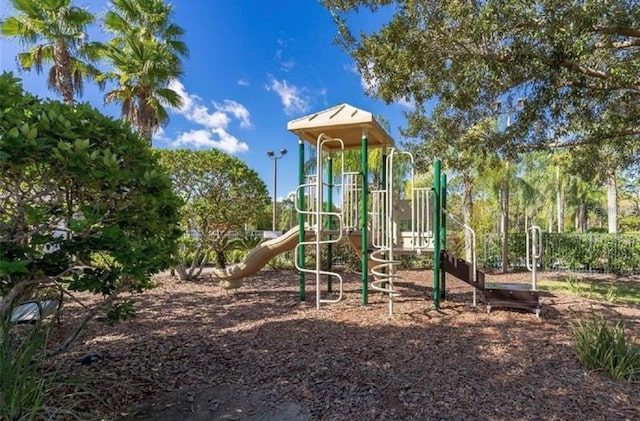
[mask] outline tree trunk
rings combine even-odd
[[[62,41],[57,40],[54,45],[54,64],[57,77],[55,83],[62,96],[65,103],[69,105],[74,105],[73,83],[71,66],[72,66],[71,56],[66,45]]]
[[[607,174],[606,187],[607,185],[607,205],[608,227],[608,233],[617,233],[617,195],[616,172],[615,168],[609,167],[606,172]]]
[[[463,175],[463,188],[464,192],[463,207],[463,221],[467,226],[472,226],[472,213],[473,209],[472,194],[473,180],[469,174],[465,172]],[[468,262],[472,262],[473,254],[473,241],[471,233],[469,230],[465,230],[465,258]]]
[[[560,173],[559,166],[556,166],[556,191],[557,213],[557,232],[560,233],[564,232],[564,193],[562,189],[562,184],[560,178]]]
[[[501,222],[502,240],[502,267],[501,269],[503,273],[507,273],[509,264],[508,259],[509,246],[508,243],[509,221],[509,179],[508,175],[509,171],[509,164],[507,160],[505,177],[502,181],[500,189],[500,195],[502,218]]]
[[[586,232],[587,224],[587,220],[586,203],[584,197],[581,197],[580,200],[579,204],[578,219],[579,224],[578,228],[581,233],[585,233]]]

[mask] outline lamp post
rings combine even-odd
[[[273,187],[273,199],[272,222],[272,231],[276,231],[276,216],[277,184],[277,161],[287,154],[287,150],[285,148],[281,148],[278,154],[271,150],[267,151],[267,156],[273,160],[274,164]]]

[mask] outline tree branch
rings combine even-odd
[[[557,63],[557,64],[561,66],[569,69],[578,71],[578,72],[583,74],[601,79],[607,79],[608,75],[606,72],[594,69],[577,63],[571,60],[563,60]]]
[[[87,313],[74,330],[57,349],[47,354],[50,358],[66,351],[71,344],[76,340],[81,331],[85,328],[89,321],[93,319],[99,312],[103,310],[115,300],[119,294],[123,291],[125,287],[122,287],[115,291],[106,298],[102,303],[98,304]]]
[[[609,34],[626,36],[631,37],[640,38],[640,28],[634,28],[618,26],[595,26],[594,28],[595,32],[602,34]]]

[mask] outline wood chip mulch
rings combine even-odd
[[[488,315],[483,304],[471,307],[471,287],[453,279],[447,280],[449,298],[438,311],[431,308],[431,271],[404,271],[397,287],[403,295],[396,300],[393,317],[388,315],[386,296],[371,291],[367,308],[361,305],[359,274],[345,274],[344,298],[339,304],[326,304],[318,311],[315,307],[315,280],[307,279],[307,303],[298,303],[298,274],[293,271],[264,271],[252,277],[238,290],[226,291],[211,282],[183,282],[167,277],[159,279],[159,287],[135,297],[138,317],[114,326],[98,321],[90,323],[71,350],[55,361],[68,385],[55,391],[59,403],[81,419],[132,419],[389,420],[640,420],[640,385],[614,381],[603,373],[582,369],[571,344],[571,324],[595,312],[613,320],[624,319],[630,334],[640,335],[640,308],[603,303],[564,295],[543,294],[541,318],[526,312],[494,310]],[[72,328],[85,310],[71,302],[65,305],[59,336]]]

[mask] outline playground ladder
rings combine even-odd
[[[371,288],[387,294],[389,302],[389,314],[392,315],[394,298],[399,295],[394,289],[394,281],[397,277],[396,271],[397,267],[401,262],[394,259],[394,246],[396,242],[395,230],[393,226],[394,222],[394,205],[393,201],[394,185],[393,168],[395,155],[405,155],[409,157],[411,168],[411,186],[413,187],[414,178],[413,165],[413,156],[409,153],[392,148],[387,158],[386,165],[386,172],[387,176],[385,189],[373,191],[373,208],[371,214],[374,245],[377,249],[371,253],[371,259],[377,264],[370,269],[376,279],[371,282]],[[411,210],[411,231],[414,238],[411,244],[416,245],[415,237],[416,233],[415,227],[416,219],[414,192],[412,187]]]
[[[313,240],[300,242],[295,250],[295,260],[296,267],[299,271],[315,275],[316,283],[316,306],[319,310],[321,303],[337,303],[343,298],[343,279],[340,274],[322,269],[322,246],[326,244],[336,244],[342,239],[344,229],[343,212],[336,212],[323,209],[324,190],[326,186],[324,179],[324,152],[323,147],[329,143],[339,143],[341,160],[341,183],[334,188],[341,188],[352,181],[344,172],[344,145],[342,139],[335,139],[320,133],[317,140],[316,175],[307,177],[307,183],[297,187],[309,192],[309,197],[314,199],[312,204],[301,210],[296,207],[297,211],[310,218],[314,223],[309,225],[316,234]],[[338,278],[339,284],[339,293],[337,299],[321,299],[320,281],[323,276]],[[310,269],[299,266],[299,249],[306,246],[315,246],[315,269]],[[338,221],[338,226],[329,231],[324,224],[333,218]],[[343,188],[343,201],[345,196]]]

